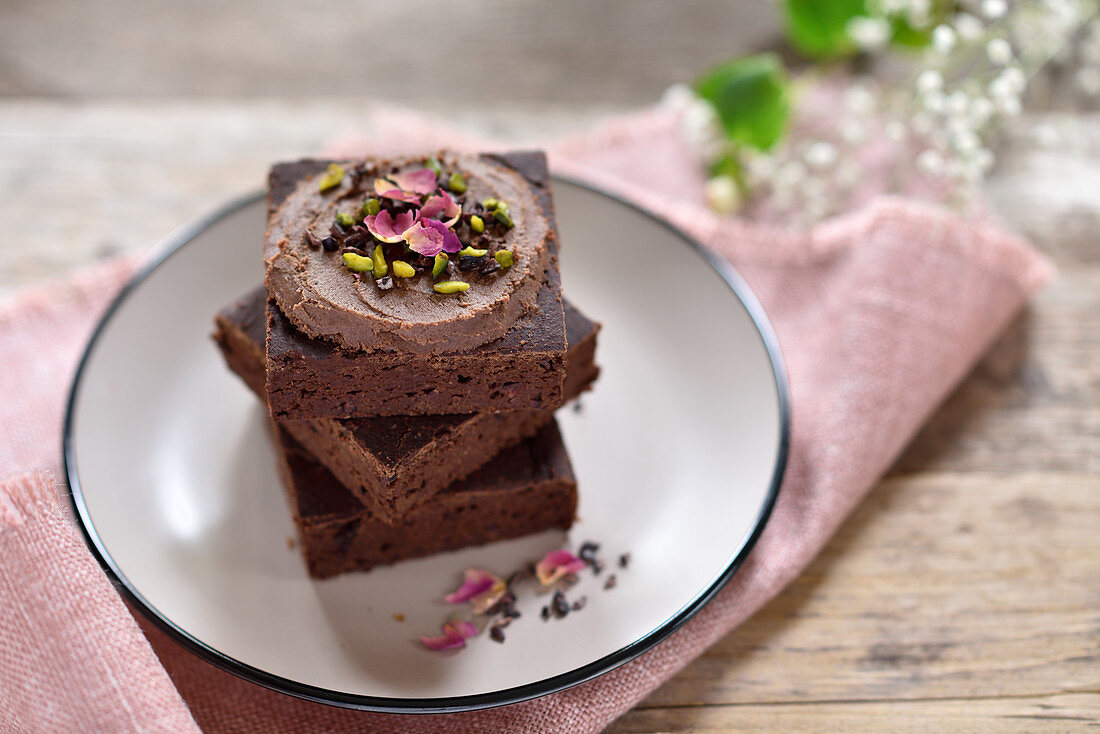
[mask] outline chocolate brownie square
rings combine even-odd
[[[500,450],[534,434],[552,418],[552,411],[516,411],[443,416],[398,416],[340,420],[330,419],[280,421],[280,425],[336,476],[381,521],[393,524],[409,511],[455,481],[476,470]],[[230,367],[262,398],[264,394],[264,289],[260,287],[218,313],[214,337]],[[572,399],[591,386],[600,371],[594,360],[598,326],[566,301],[565,308],[568,348],[564,390],[566,399]]]
[[[502,452],[478,472],[454,484],[404,517],[396,526],[381,522],[338,482],[337,478],[307,452],[290,434],[276,425],[277,447],[302,550],[310,576],[322,578],[404,560],[530,534],[553,528],[568,529],[574,521],[578,497],[576,482],[556,424],[551,421],[534,436]]]
[[[548,171],[542,154],[518,153],[464,158],[469,166],[482,166],[484,171],[508,171],[509,181],[523,181],[522,187],[511,189],[531,202],[530,217],[538,223],[537,271],[530,271],[522,282],[528,304],[520,308],[519,294],[493,302],[504,304],[497,331],[491,319],[484,328],[503,335],[490,341],[466,344],[467,333],[456,329],[452,342],[435,321],[432,345],[416,345],[399,319],[385,331],[351,314],[356,302],[347,295],[351,287],[392,307],[396,302],[406,309],[450,307],[458,324],[466,314],[460,296],[425,295],[393,286],[380,296],[369,273],[355,280],[339,265],[326,265],[336,254],[310,249],[299,243],[303,217],[283,211],[293,203],[318,218],[308,204],[313,179],[326,161],[306,161],[274,167],[269,186],[269,230],[266,236],[267,284],[269,296],[267,335],[267,394],[273,417],[280,419],[349,418],[391,415],[448,415],[491,411],[554,410],[563,403],[566,340],[558,258],[558,240]],[[338,305],[315,294],[321,289],[344,300]],[[348,183],[347,200],[353,202],[362,190]],[[295,277],[310,285],[310,272],[321,286],[302,286]],[[343,279],[334,286],[337,270]],[[519,266],[506,269],[519,273]]]

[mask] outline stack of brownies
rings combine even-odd
[[[302,551],[310,574],[317,578],[572,525],[578,490],[552,411],[590,387],[599,373],[594,358],[598,326],[561,298],[556,225],[544,156],[538,153],[465,155],[442,153],[434,156],[336,162],[311,160],[275,165],[270,175],[264,252],[266,283],[217,314],[215,338],[230,368],[267,402]]]

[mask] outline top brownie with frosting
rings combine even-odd
[[[308,160],[274,165],[269,178],[269,214],[264,246],[267,291],[289,320],[306,335],[332,341],[348,350],[387,349],[426,354],[449,352],[479,346],[502,336],[522,316],[533,309],[548,267],[557,267],[549,246],[555,236],[545,158],[541,153],[463,154],[442,151],[431,155],[332,161]]]

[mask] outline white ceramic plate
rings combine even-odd
[[[554,181],[562,238],[564,291],[587,315],[603,323],[596,357],[604,369],[594,391],[583,397],[583,410],[562,409],[559,419],[580,486],[579,520],[568,534],[550,532],[319,582],[311,580],[288,540],[294,533],[257,401],[224,364],[209,336],[214,312],[260,283],[264,204],[258,196],[242,200],[168,238],[163,256],[126,289],[95,332],[74,383],[65,429],[65,459],[74,505],[87,540],[105,568],[148,616],[199,655],[254,682],[305,698],[370,710],[463,710],[519,701],[577,684],[622,664],[668,636],[731,578],[760,532],[774,502],[785,463],[788,415],[784,374],[774,336],[756,300],[729,266],[708,258],[683,235],[619,200],[567,181]],[[587,538],[599,542],[609,567],[599,578],[586,571],[569,596],[588,596],[586,608],[557,621],[538,618],[546,597],[525,592],[503,645],[483,634],[458,653],[435,653],[420,646],[417,635],[435,633],[452,608],[441,601],[467,567],[484,567],[505,574],[565,543],[574,549]],[[613,562],[623,551],[632,554],[629,568],[620,571]],[[603,578],[617,572],[618,586],[604,591]]]

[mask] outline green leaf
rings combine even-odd
[[[777,57],[770,53],[738,59],[718,66],[706,72],[696,81],[695,88],[698,95],[712,105],[729,140],[765,151],[773,147],[783,134],[789,114],[788,81],[786,73]]]
[[[865,0],[782,0],[783,19],[788,40],[800,52],[810,57],[826,59],[855,54],[857,49],[846,33],[846,26],[853,17],[868,15]]]

